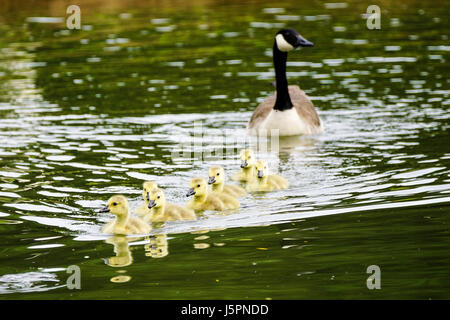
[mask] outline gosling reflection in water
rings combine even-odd
[[[131,265],[133,261],[129,245],[128,240],[126,236],[120,235],[116,235],[105,240],[105,242],[114,245],[114,252],[116,256],[105,259],[107,264],[112,267],[123,267]]]
[[[144,245],[145,255],[152,258],[162,258],[168,255],[168,243],[167,238],[165,234],[160,234],[150,237],[146,237],[146,241],[150,242]]]

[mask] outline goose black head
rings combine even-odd
[[[290,28],[286,28],[278,31],[275,37],[276,45],[278,49],[283,52],[287,52],[299,47],[310,47],[315,45],[301,36],[295,29]]]

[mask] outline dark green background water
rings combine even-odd
[[[158,2],[150,1],[81,1],[82,30],[68,30],[64,23],[42,17],[64,17],[68,1],[5,1],[0,8],[0,299],[99,299],[220,299],[403,298],[426,299],[450,298],[450,227],[449,50],[448,1],[349,1],[336,5],[321,1],[231,1]],[[324,135],[280,141],[280,153],[260,151],[258,157],[270,160],[271,171],[280,173],[292,183],[288,190],[245,197],[239,211],[226,214],[205,213],[197,222],[176,222],[155,226],[150,239],[130,239],[118,250],[122,259],[108,259],[115,256],[113,244],[125,239],[105,240],[99,229],[111,216],[95,213],[112,194],[122,193],[130,199],[133,208],[140,204],[141,182],[153,178],[165,189],[169,200],[184,204],[189,181],[194,176],[206,176],[208,165],[219,163],[230,173],[239,168],[236,152],[247,145],[245,126],[255,106],[273,90],[274,77],[270,54],[275,31],[284,26],[294,27],[316,46],[289,54],[288,82],[300,85],[313,100],[326,126]],[[229,154],[219,161],[173,160],[170,152],[183,149],[195,132],[193,123],[201,123],[205,134],[197,151],[205,152],[224,147]],[[363,14],[370,3],[381,6],[381,30],[367,30]],[[81,290],[68,290],[66,267],[77,264],[81,269]],[[381,268],[381,290],[366,289],[367,269],[372,264]],[[120,275],[125,282],[114,282]]]

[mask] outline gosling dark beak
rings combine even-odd
[[[314,46],[314,43],[311,42],[299,35],[297,37],[297,42],[295,46],[295,48],[302,47],[310,47]]]
[[[147,192],[147,197],[146,195],[147,201],[150,201],[149,194],[149,192]]]
[[[110,212],[110,210],[107,206],[103,208],[98,211],[98,213],[103,213]]]
[[[193,188],[191,188],[187,191],[189,192],[185,195],[188,197],[196,194],[195,193],[195,192]]]
[[[154,200],[149,200],[148,208],[150,209],[154,207],[156,204]]]
[[[262,178],[264,175],[262,170],[258,170],[257,174],[258,178]]]
[[[208,184],[212,184],[216,182],[216,181],[214,176],[210,176],[212,177],[209,177]]]
[[[248,166],[248,162],[246,160],[242,160],[241,163],[240,167],[242,168],[246,168]]]

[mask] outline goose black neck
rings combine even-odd
[[[283,52],[279,50],[275,41],[273,49],[273,60],[275,69],[276,79],[276,89],[277,93],[276,98],[274,109],[281,111],[289,109],[293,107],[289,94],[286,73],[287,52]]]

